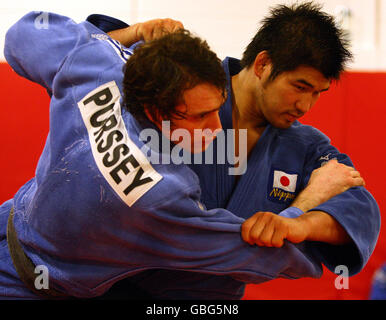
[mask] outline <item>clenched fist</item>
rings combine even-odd
[[[301,219],[296,219],[283,217],[271,212],[258,212],[243,223],[241,229],[241,235],[244,241],[252,245],[256,244],[260,246],[273,247],[282,247],[285,239],[294,243],[299,243],[305,240],[308,235],[308,230]]]

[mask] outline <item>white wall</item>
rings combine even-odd
[[[3,59],[3,47],[6,30],[23,15],[31,10],[40,11],[50,11],[69,16],[76,21],[80,22],[92,13],[101,13],[113,16],[130,23],[156,18],[170,17],[182,21],[186,28],[206,39],[212,48],[222,59],[226,56],[232,56],[240,58],[244,49],[257,30],[260,21],[268,12],[270,6],[281,3],[290,3],[294,1],[284,0],[195,0],[190,1],[176,0],[111,0],[107,1],[93,0],[74,0],[60,1],[36,0],[32,1],[24,0],[2,0],[0,7],[0,59]],[[386,0],[317,0],[322,4],[325,11],[340,17],[342,12],[347,8],[351,11],[349,17],[342,21],[344,27],[349,30],[352,41],[352,47],[355,57],[354,63],[350,65],[351,69],[359,70],[386,71]]]

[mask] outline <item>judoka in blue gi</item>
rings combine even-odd
[[[244,219],[224,209],[202,210],[198,178],[186,165],[162,164],[151,164],[139,149],[145,143],[138,138],[146,120],[138,121],[121,106],[123,77],[122,68],[132,52],[89,22],[77,24],[68,18],[53,14],[33,12],[24,17],[11,28],[7,35],[5,53],[7,60],[17,73],[42,85],[51,96],[50,111],[50,132],[34,177],[17,192],[13,199],[6,202],[0,207],[1,227],[1,252],[0,295],[6,298],[39,298],[42,293],[86,298],[102,295],[116,282],[125,278],[155,298],[239,298],[242,294],[243,283],[258,283],[278,277],[295,278],[307,276],[318,277],[322,271],[320,261],[300,244],[286,243],[280,248],[267,248],[248,245],[240,236],[240,229]],[[205,96],[211,105],[197,111],[205,116],[210,111],[209,116],[215,124],[216,113],[225,98],[222,82],[198,73],[190,78],[198,81],[193,88],[182,90],[186,105],[182,105],[188,116],[200,117],[190,105],[197,106],[197,95]],[[9,251],[10,239],[16,235],[29,262],[49,274],[49,291],[32,283],[35,288],[28,288],[21,278],[28,282],[32,274],[23,275],[23,270],[31,270],[25,265],[12,262]],[[216,59],[195,40],[180,34],[182,39],[174,41],[174,46],[191,44],[195,50],[184,60],[188,65],[197,58],[203,64],[199,51],[211,56],[204,69],[214,68]],[[181,49],[168,47],[169,39],[164,44],[167,55],[179,55]],[[36,22],[43,14],[48,28],[42,28]],[[351,180],[359,180],[355,170],[350,170]],[[292,214],[292,210],[283,212],[283,218]],[[148,121],[145,127],[151,127],[152,123]]]
[[[271,212],[278,213],[287,207],[295,196],[307,185],[310,173],[330,159],[334,159],[351,166],[352,162],[347,155],[341,153],[330,143],[330,139],[317,129],[300,123],[298,119],[308,112],[323,92],[329,89],[331,81],[338,79],[346,63],[351,57],[344,35],[328,14],[322,12],[320,6],[310,3],[291,6],[278,6],[272,9],[271,14],[262,21],[262,26],[246,49],[241,60],[228,57],[222,62],[227,75],[229,94],[220,112],[223,129],[233,128],[248,129],[248,164],[246,173],[239,177],[226,174],[230,164],[220,166],[206,165],[192,165],[193,169],[199,177],[202,190],[202,200],[208,209],[219,207],[226,208],[240,217],[247,219],[243,226],[243,240],[260,245],[273,245],[272,227],[280,217],[273,217]],[[350,275],[356,274],[364,267],[375,247],[380,230],[380,213],[376,201],[364,187],[350,189],[304,214],[318,226],[320,233],[329,230],[329,219],[333,219],[343,228],[346,240],[337,243],[303,242],[333,273],[337,265],[346,265]],[[265,191],[255,193],[253,189]],[[258,211],[270,212],[254,214]]]

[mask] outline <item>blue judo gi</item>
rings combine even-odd
[[[11,27],[6,36],[5,57],[13,69],[20,75],[43,86],[51,97],[48,137],[33,178],[20,188],[13,198],[0,205],[0,296],[5,299],[38,299],[39,295],[30,291],[20,279],[11,260],[6,237],[7,220],[13,207],[16,233],[25,253],[36,267],[43,266],[48,273],[49,287],[72,297],[88,298],[102,295],[117,281],[126,279],[155,298],[202,299],[241,298],[244,283],[259,283],[276,278],[321,277],[323,267],[312,253],[304,249],[304,244],[295,245],[287,242],[282,248],[261,248],[243,243],[240,234],[240,227],[244,219],[225,209],[205,210],[200,203],[200,189],[198,177],[187,165],[150,163],[141,149],[145,143],[138,138],[144,126],[139,123],[121,106],[123,66],[132,53],[90,22],[77,23],[66,17],[51,13],[31,12]]]

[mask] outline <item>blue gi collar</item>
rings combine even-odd
[[[100,14],[93,14],[89,16],[88,16],[86,20],[94,25],[98,28],[106,33],[115,30],[125,28],[129,26],[128,24],[118,19],[108,16]]]

